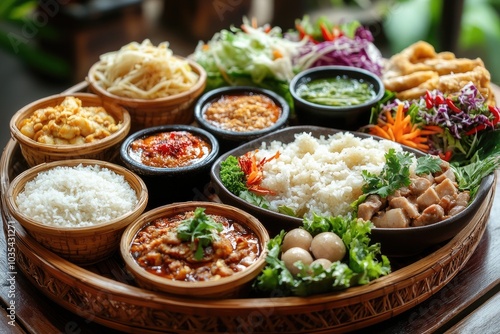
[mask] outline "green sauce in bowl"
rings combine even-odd
[[[372,84],[356,79],[350,78],[346,76],[339,76],[332,78],[320,79],[316,79],[302,85],[297,90],[297,95],[309,102],[322,105],[333,106],[348,106],[359,105],[369,101],[375,97],[376,93]]]

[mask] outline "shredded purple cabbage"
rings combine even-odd
[[[353,39],[345,36],[342,36],[332,41],[327,41],[316,44],[312,42],[307,43],[301,47],[298,54],[293,60],[294,65],[302,70],[318,66],[335,65],[350,66],[365,69],[379,76],[381,75],[383,66],[382,63],[382,56],[379,49],[373,43],[373,37],[370,31],[363,27],[359,27],[356,31],[355,35]]]
[[[419,115],[426,124],[431,125],[436,125],[448,129],[451,135],[457,139],[461,139],[464,133],[482,124],[490,124],[488,116],[483,113],[485,99],[473,84],[469,82],[461,91],[457,96],[451,99],[454,104],[460,109],[460,113],[451,109],[446,102],[442,103],[434,103],[433,107],[429,109],[426,106],[425,98],[422,98],[418,103],[420,107]],[[438,96],[444,100],[447,98],[440,92],[436,90],[429,93],[434,102]]]

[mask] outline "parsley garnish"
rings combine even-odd
[[[365,170],[362,171],[362,175],[366,183],[362,189],[364,194],[376,194],[384,198],[388,197],[398,189],[402,187],[410,185],[410,166],[412,163],[412,157],[409,152],[397,152],[393,149],[391,149],[385,154],[386,162],[380,174],[378,175],[371,173]]]
[[[221,162],[220,175],[221,181],[226,188],[232,193],[238,196],[240,195],[240,192],[247,190],[245,183],[245,176],[238,163],[238,159],[234,156],[229,155],[227,159]]]
[[[205,208],[199,207],[195,209],[193,217],[187,219],[181,222],[177,228],[177,236],[182,241],[190,241],[191,243],[196,249],[194,256],[197,261],[201,260],[204,255],[204,247],[211,245],[214,240],[216,240],[217,236],[216,232],[221,232],[223,229],[223,225],[217,222],[211,217],[204,212]]]
[[[366,183],[362,188],[364,195],[363,199],[360,203],[370,194],[376,194],[383,198],[385,198],[392,194],[397,190],[403,187],[409,186],[411,182],[410,177],[410,167],[413,162],[413,155],[409,152],[397,152],[391,148],[385,156],[386,162],[380,174],[376,175],[365,170],[362,171],[362,175]],[[441,159],[426,155],[421,157],[416,160],[417,164],[415,170],[415,174],[420,175],[433,173],[441,170]]]

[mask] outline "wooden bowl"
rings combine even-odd
[[[204,91],[206,84],[207,74],[203,67],[190,59],[186,59],[194,72],[198,74],[199,78],[196,84],[189,90],[176,95],[153,99],[140,99],[123,97],[110,93],[99,84],[96,74],[99,62],[94,64],[90,69],[86,81],[88,82],[90,91],[102,97],[104,100],[119,104],[127,109],[131,115],[132,131],[135,131],[154,126],[172,124],[189,124],[193,122],[194,118],[194,104],[196,100]]]
[[[267,255],[267,244],[269,240],[268,232],[260,222],[253,216],[237,208],[227,205],[218,203],[190,201],[162,206],[147,212],[143,214],[128,227],[123,234],[120,246],[121,254],[130,273],[134,276],[136,281],[142,288],[195,298],[208,298],[219,299],[240,296],[249,288],[254,278],[259,275],[265,264],[265,259]],[[193,211],[199,207],[204,207],[206,214],[214,214],[224,216],[249,228],[258,235],[260,246],[260,254],[257,260],[247,268],[230,276],[215,280],[190,282],[173,280],[155,275],[147,271],[139,265],[130,253],[131,244],[139,230],[157,218],[169,217],[189,211]]]
[[[50,162],[71,159],[90,159],[110,161],[117,157],[121,143],[129,133],[131,124],[130,116],[127,110],[113,102],[104,100],[95,94],[83,93],[73,93],[71,94],[59,94],[46,97],[33,102],[22,108],[13,115],[10,121],[10,130],[12,137],[19,142],[23,156],[26,160],[29,166],[32,167],[44,162]],[[54,107],[60,104],[67,96],[72,96],[82,101],[82,107],[90,107],[101,106],[118,122],[122,123],[121,129],[104,138],[89,143],[70,145],[50,144],[40,143],[23,134],[18,127],[21,122],[26,118],[30,117],[36,110],[49,107]]]
[[[12,215],[26,230],[35,240],[51,251],[72,262],[81,265],[89,265],[108,258],[117,250],[123,230],[143,212],[148,202],[148,194],[146,186],[140,177],[123,167],[107,162],[89,159],[75,159],[71,160],[40,164],[25,171],[18,175],[10,184],[6,196],[6,203]],[[106,222],[89,226],[78,227],[74,226],[63,227],[44,224],[19,212],[16,198],[25,187],[26,183],[33,179],[41,172],[47,171],[58,166],[74,167],[81,164],[84,166],[95,165],[108,169],[123,176],[137,195],[138,200],[133,210]]]

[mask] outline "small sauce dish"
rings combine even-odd
[[[229,149],[251,140],[272,132],[285,126],[290,113],[290,108],[284,98],[269,90],[257,87],[242,86],[223,87],[208,92],[201,96],[195,106],[195,120],[199,126],[213,134],[218,140],[223,150]]]
[[[384,95],[385,89],[381,79],[373,73],[363,69],[346,66],[319,66],[301,72],[294,77],[290,83],[290,92],[294,101],[294,108],[299,124],[304,125],[313,125],[344,130],[356,130],[369,123],[371,108],[379,102]]]

